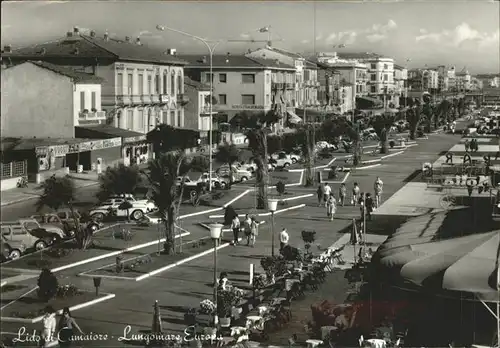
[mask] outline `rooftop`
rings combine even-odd
[[[381,55],[375,53],[369,52],[363,52],[343,53],[341,52],[337,54],[340,59],[362,59],[360,60],[367,59],[378,59],[380,58],[385,59],[390,59],[389,57],[385,57]]]
[[[112,38],[98,37],[96,35],[90,36],[79,34],[81,35],[68,36],[57,40],[16,49],[9,53],[5,52],[1,53],[3,57],[24,58],[27,60],[41,60],[45,58],[59,58],[57,57],[72,58],[105,59],[125,61],[146,62],[175,65],[184,65],[187,63],[175,56],[166,54],[161,50],[133,42],[129,42]]]
[[[37,137],[29,138],[24,138],[2,137],[0,140],[0,147],[1,151],[17,151],[30,150],[43,146],[66,145],[77,144],[82,142],[91,140],[92,139],[76,138],[35,138]]]
[[[202,83],[191,79],[189,77],[185,76],[184,79],[184,84],[192,87],[198,90],[203,91],[210,91],[210,86],[207,84]]]
[[[295,68],[291,66],[272,59],[252,58],[242,55],[214,55],[212,63],[213,67],[219,68],[223,67],[244,68],[262,69],[266,68],[295,70]],[[184,55],[180,57],[189,63],[188,64],[187,68],[191,68],[195,67],[199,68],[204,67],[210,67],[210,61],[209,57],[200,55]]]
[[[65,67],[39,61],[31,61],[27,62],[42,68],[46,69],[61,75],[68,77],[74,81],[72,82],[79,83],[92,83],[99,84],[105,80],[92,74],[90,74],[76,71],[70,68]]]

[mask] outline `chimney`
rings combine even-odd
[[[11,45],[5,45],[4,48],[4,53],[10,53],[12,52],[12,48]]]
[[[207,63],[207,59],[206,56],[203,56],[202,59],[202,63],[205,64]]]
[[[142,45],[141,41],[139,37],[137,37],[136,40],[136,44],[138,45]]]
[[[105,41],[109,41],[109,36],[108,32],[105,32],[104,35],[104,39]]]
[[[68,39],[69,38],[73,36],[73,33],[70,31],[68,31],[66,35],[67,35]]]
[[[79,28],[78,27],[74,27],[73,30],[73,32],[75,36],[79,36],[80,34]]]
[[[130,38],[131,37],[127,36],[125,37],[125,41],[129,43],[130,42]]]
[[[90,35],[93,39],[94,38],[96,37],[96,32],[93,30],[91,32],[90,30]]]

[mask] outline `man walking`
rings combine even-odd
[[[342,183],[339,188],[339,198],[340,202],[339,202],[342,207],[344,206],[345,200],[346,195],[347,191],[345,183]]]
[[[289,235],[287,232],[286,228],[283,228],[281,232],[280,233],[280,237],[279,235],[280,241],[280,254],[283,249],[283,248],[287,246],[289,242]]]
[[[233,238],[234,236],[233,245],[235,246],[239,244],[238,241],[239,237],[240,225],[240,221],[237,215],[233,218],[231,225],[231,227],[233,231]]]
[[[383,189],[383,183],[381,179],[377,175],[377,179],[376,179],[374,184],[375,200],[375,208],[378,208],[381,203],[381,197]]]
[[[323,191],[324,194],[323,199],[325,203],[325,208],[328,200],[328,199],[332,192],[332,190],[329,184],[327,183],[325,183]]]

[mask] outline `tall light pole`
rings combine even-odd
[[[278,200],[270,198],[269,200],[268,198],[268,207],[271,213],[272,220],[271,229],[272,237],[271,244],[272,248],[271,255],[273,258],[275,254],[275,242],[274,219],[274,215],[277,209],[277,206]]]
[[[160,31],[170,31],[178,33],[185,36],[190,37],[197,40],[201,42],[208,48],[209,52],[210,74],[210,93],[209,116],[210,120],[209,131],[209,191],[212,191],[213,154],[213,148],[212,144],[213,140],[213,98],[213,54],[216,48],[223,40],[208,40],[195,35],[190,34],[176,29],[171,28],[161,25],[157,25],[156,29]]]
[[[217,252],[218,242],[220,238],[223,225],[217,223],[209,226],[210,230],[210,235],[214,243],[214,264],[213,279],[214,283],[213,294],[213,298],[216,310],[214,316],[214,325],[218,325],[217,302],[217,289],[218,285],[217,276]]]

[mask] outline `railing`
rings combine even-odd
[[[79,112],[79,118],[82,119],[104,119],[106,118],[106,114],[105,111],[97,111],[93,112]]]
[[[1,179],[5,179],[7,178],[23,176],[27,175],[27,161],[25,160],[23,161],[15,161],[8,163],[0,163],[0,171]]]

